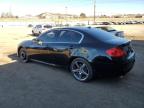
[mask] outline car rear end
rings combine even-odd
[[[107,75],[124,75],[132,69],[134,65],[135,61],[135,53],[133,47],[132,49],[131,41],[129,41],[123,38],[116,37],[105,32],[98,31],[94,33],[93,32],[94,37],[100,42],[94,45],[98,50],[102,50],[97,52],[99,52],[95,58],[92,63],[93,70],[97,73]]]
[[[116,46],[114,46],[110,48],[105,49],[104,51],[105,55],[100,57],[99,59],[99,57],[94,60],[93,65],[94,69],[98,74],[107,75],[116,75],[121,76],[119,75],[124,75],[130,71],[133,67],[135,62],[135,53],[133,49],[130,40],[129,42]]]
[[[108,66],[113,67],[112,70],[114,70],[116,72],[122,72],[119,74],[125,74],[131,70],[134,64],[135,60],[135,53],[133,49],[130,40],[129,42],[122,44],[106,50],[106,53],[107,55],[110,59],[110,65]],[[109,66],[112,65],[114,66]]]

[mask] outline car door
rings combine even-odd
[[[67,65],[69,61],[69,59],[71,56],[72,50],[74,50],[78,48],[79,48],[80,43],[82,38],[83,38],[83,35],[80,33],[76,31],[68,30],[62,29],[64,30],[60,30],[59,33],[58,38],[57,36],[57,41],[49,44],[50,49],[50,53],[52,53],[54,57],[55,61],[54,59],[54,64],[61,65]]]
[[[40,41],[39,38],[34,38],[36,39],[33,39],[29,47],[27,47],[27,52],[30,58],[35,60],[39,60],[40,58],[40,51],[43,47],[41,39]]]
[[[34,51],[38,53],[38,56],[33,59],[35,59],[46,63],[50,63],[54,64],[55,60],[54,62],[55,56],[53,54],[53,49],[51,48],[54,48],[50,45],[54,42],[56,42],[57,38],[58,30],[53,30],[46,32],[42,34],[38,37],[38,42],[39,40],[38,45],[39,43],[39,48],[37,48],[37,51]]]

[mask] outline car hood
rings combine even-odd
[[[31,45],[32,44],[32,40],[24,40],[26,41],[22,41],[19,45],[20,46],[26,46],[24,47]]]

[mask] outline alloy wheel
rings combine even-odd
[[[25,63],[28,62],[28,57],[25,50],[22,48],[19,53],[20,60]]]
[[[75,78],[80,81],[84,81],[88,79],[89,75],[89,71],[90,71],[86,63],[82,61],[76,61],[74,62],[73,62],[71,66],[71,70]]]

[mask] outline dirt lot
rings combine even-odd
[[[66,70],[62,68],[58,68],[41,64],[30,62],[32,63],[25,64],[18,62],[18,58],[16,56],[16,48],[19,42],[23,40],[35,38],[31,34],[31,28],[19,27],[21,28],[12,27],[14,28],[0,28],[0,108],[43,108],[47,107],[52,108],[58,108],[56,107],[63,108],[81,108],[79,107],[86,108],[106,108],[104,107],[111,108],[144,108],[144,73],[143,69],[144,61],[144,25],[125,25],[123,26],[113,26],[120,30],[124,30],[126,34],[126,38],[133,40],[133,45],[136,52],[136,63],[133,69],[128,75],[121,79],[117,78],[104,78],[96,79],[89,83],[81,83],[73,79],[70,73]]]
[[[10,54],[15,53],[16,51],[17,46],[21,41],[34,38],[35,37],[31,36],[31,28],[21,27],[3,27],[5,28],[0,28],[0,52],[1,50],[0,57],[0,64],[2,64],[11,62],[13,61],[9,59],[7,55]]]

